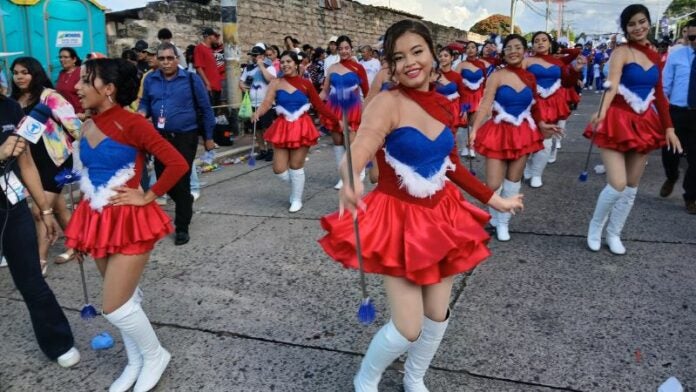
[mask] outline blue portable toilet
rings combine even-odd
[[[58,56],[60,47],[73,47],[83,60],[89,52],[107,53],[104,7],[94,0],[0,0],[0,25],[0,52],[23,52],[23,54],[5,59],[4,67],[10,77],[9,66],[17,56],[32,56],[42,63],[52,81],[56,80],[61,68]]]

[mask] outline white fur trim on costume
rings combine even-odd
[[[456,92],[451,94],[450,94],[445,97],[450,101],[453,101],[461,96],[458,94],[460,93]]]
[[[280,105],[276,105],[276,113],[279,115],[283,115],[287,121],[292,122],[296,121],[298,119],[305,113],[309,110],[311,106],[309,102],[301,107],[297,110],[291,113]]]
[[[619,83],[618,89],[618,93],[622,95],[625,100],[629,105],[636,113],[641,114],[648,110],[654,99],[655,88],[653,88],[648,95],[645,100],[644,100],[624,85]]]
[[[88,200],[92,209],[101,212],[104,206],[108,205],[111,197],[117,194],[114,188],[120,187],[126,184],[135,174],[135,164],[132,163],[127,166],[117,171],[106,184],[95,188],[90,179],[88,168],[83,168],[80,183],[80,190],[84,193],[84,197]]]
[[[545,88],[538,84],[537,85],[537,91],[542,98],[547,98],[551,96],[557,91],[560,89],[561,85],[561,80],[557,79],[555,83],[551,86],[549,88]]]
[[[449,170],[455,170],[456,166],[452,162],[449,157],[445,158],[439,170],[427,179],[418,173],[410,166],[401,162],[389,154],[385,147],[384,149],[386,162],[392,167],[399,178],[399,184],[400,188],[406,188],[406,191],[411,195],[418,198],[424,198],[432,196],[444,187],[447,180],[446,173]]]
[[[534,120],[531,115],[531,108],[535,101],[532,101],[526,109],[516,117],[506,111],[497,101],[493,101],[492,110],[497,113],[493,119],[496,124],[498,124],[502,121],[507,122],[516,126],[520,126],[525,119],[528,122],[532,129],[536,129],[536,125]]]
[[[464,85],[471,90],[478,90],[482,85],[485,79],[485,77],[481,77],[477,82],[473,83],[468,80],[464,78],[463,81]]]

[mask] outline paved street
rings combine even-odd
[[[586,227],[605,178],[592,172],[588,183],[577,182],[589,143],[579,135],[600,97],[589,91],[570,122],[557,163],[548,166],[542,189],[524,188],[526,210],[511,220],[512,241],[503,244],[491,239],[492,256],[469,276],[460,276],[455,283],[450,327],[425,381],[431,391],[491,391],[495,392],[562,391],[654,391],[668,376],[676,375],[689,390],[696,390],[696,217],[685,214],[680,185],[668,200],[657,196],[663,177],[659,153],[652,154],[624,234],[627,256],[612,256],[606,248],[594,254],[585,247]],[[350,391],[352,377],[373,333],[387,320],[386,299],[378,276],[368,276],[370,289],[379,312],[377,322],[367,328],[358,324],[354,315],[359,301],[358,274],[329,260],[315,241],[323,234],[317,219],[337,208],[335,163],[326,136],[309,156],[304,209],[295,215],[287,212],[288,189],[275,178],[268,163],[232,165],[200,177],[207,184],[196,206],[189,245],[175,248],[172,238],[159,242],[141,284],[146,296],[143,305],[173,360],[156,391]],[[39,350],[31,330],[28,315],[6,269],[0,269],[0,338],[4,358],[0,367],[0,391],[104,391],[125,366],[125,354],[116,330],[101,317],[89,324],[78,317],[83,301],[77,263],[50,266],[48,281],[70,319],[83,360],[68,371],[47,360]],[[115,348],[97,352],[88,347],[92,335],[106,329],[118,340]],[[383,391],[401,391],[401,363],[396,363],[386,374],[381,385]],[[93,263],[86,263],[89,290],[93,303],[100,304],[101,283]],[[474,168],[481,178],[484,160],[476,159]],[[591,167],[600,162],[594,154]]]

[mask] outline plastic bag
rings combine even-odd
[[[252,107],[250,97],[248,92],[249,91],[245,92],[241,103],[239,111],[238,116],[241,119],[251,119],[252,115]]]

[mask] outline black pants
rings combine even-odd
[[[189,165],[189,171],[177,182],[175,186],[171,189],[167,193],[175,203],[175,215],[174,224],[177,232],[187,232],[192,218],[193,195],[191,195],[190,182],[191,169],[196,153],[198,145],[198,131],[194,131],[177,133],[175,132],[161,132],[162,136],[170,142],[182,155]],[[159,179],[164,169],[164,165],[159,160],[155,159],[155,171]]]
[[[687,159],[687,168],[683,182],[683,187],[685,192],[683,195],[685,201],[692,201],[696,200],[696,110],[691,110],[671,105],[670,108],[670,113],[675,129],[676,134],[680,141]],[[662,159],[663,165],[667,179],[675,181],[679,178],[679,167],[680,155],[662,148]]]
[[[3,235],[3,249],[13,281],[23,298],[28,309],[36,338],[40,348],[50,359],[54,360],[69,350],[74,344],[73,335],[69,324],[52,291],[42,276],[39,260],[37,237],[34,221],[26,201],[19,202],[9,210],[5,210],[4,199],[0,207],[0,225],[7,216],[8,222]]]

